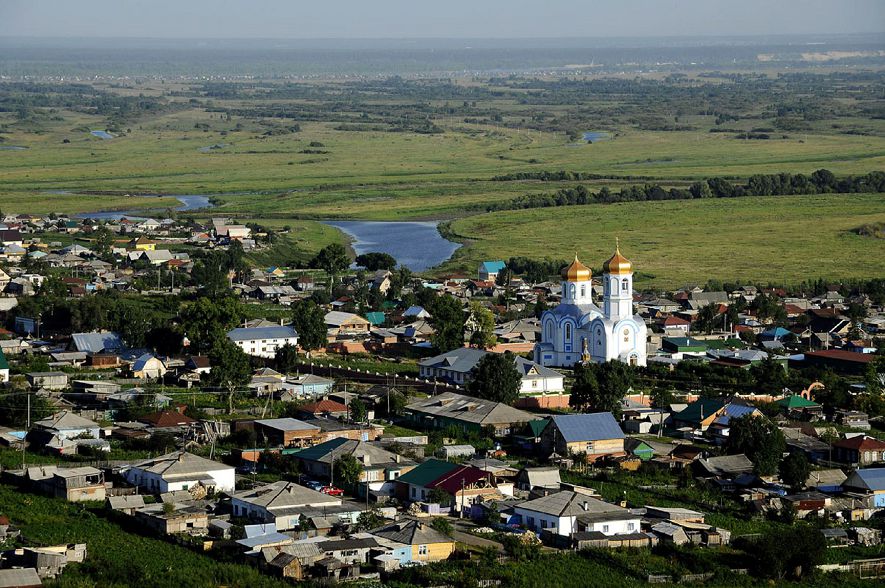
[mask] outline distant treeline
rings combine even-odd
[[[839,179],[830,171],[821,168],[810,175],[785,173],[751,176],[745,184],[735,183],[724,178],[716,177],[696,182],[687,188],[664,188],[657,184],[627,186],[616,192],[604,187],[593,193],[584,186],[564,188],[552,194],[528,194],[506,201],[490,204],[486,207],[487,211],[539,208],[604,203],[712,198],[727,198],[752,196],[808,195],[826,193],[885,193],[885,172],[874,172],[861,176],[849,176]],[[567,175],[574,172],[560,172]]]
[[[562,170],[558,171],[550,171],[520,172],[494,176],[490,181],[514,181],[535,180],[548,182],[565,181],[586,181],[608,179],[642,180],[647,178],[647,176],[627,176],[609,175],[581,172],[567,171]]]

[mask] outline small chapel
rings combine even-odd
[[[534,360],[543,366],[560,367],[572,367],[577,363],[620,361],[633,365],[645,366],[647,358],[646,348],[647,328],[642,318],[633,313],[633,264],[621,254],[618,245],[614,255],[603,264],[603,297],[598,306],[594,301],[591,270],[580,262],[576,253],[574,261],[561,271],[561,300],[558,306],[544,312],[541,317],[541,340],[534,348]]]

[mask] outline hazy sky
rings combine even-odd
[[[724,35],[885,32],[885,0],[383,0],[0,0],[0,36],[64,37],[263,38],[381,38],[464,37],[479,38]]]

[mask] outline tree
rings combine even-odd
[[[93,239],[93,247],[96,254],[101,258],[106,258],[110,256],[114,241],[114,235],[107,227],[102,226],[95,231]]]
[[[488,353],[482,357],[471,372],[471,380],[468,385],[468,390],[471,395],[483,399],[511,404],[518,398],[521,384],[521,375],[515,366],[514,355],[509,351],[502,354]]]
[[[780,394],[786,385],[786,373],[784,367],[769,355],[762,361],[750,367],[750,372],[754,379],[758,390],[768,390],[773,394]]]
[[[275,354],[274,361],[276,368],[276,370],[284,374],[290,373],[296,370],[298,365],[298,355],[297,348],[291,344],[287,343],[277,349]]]
[[[209,349],[217,339],[224,337],[227,330],[239,324],[245,314],[240,302],[231,297],[224,297],[214,300],[204,296],[184,307],[181,312],[181,324],[183,331],[197,350],[202,351]]]
[[[611,412],[618,419],[622,411],[622,399],[633,385],[634,379],[634,372],[632,367],[622,362],[613,360],[602,364],[590,364],[586,366],[579,364],[575,365],[575,380],[570,397],[570,405],[579,410],[590,410]]]
[[[496,342],[496,338],[494,334],[495,322],[494,316],[491,311],[484,307],[478,301],[471,301],[469,305],[469,315],[465,323],[465,325],[470,333],[469,341],[471,346],[476,348],[485,349],[494,346]]]
[[[779,470],[781,480],[791,488],[795,492],[800,491],[804,486],[807,479],[810,474],[810,465],[808,460],[804,453],[799,452],[795,452],[784,458],[780,465]]]
[[[744,454],[754,463],[754,472],[761,476],[768,476],[776,473],[785,447],[785,440],[783,434],[775,424],[764,417],[749,414],[730,421],[730,428],[727,449],[730,454]]]
[[[368,410],[364,402],[358,398],[354,398],[349,404],[349,410],[351,421],[357,423],[361,423],[365,421],[368,414]]]
[[[358,516],[355,528],[356,531],[361,531],[374,529],[382,525],[384,519],[380,512],[376,509],[362,512]]]
[[[293,306],[292,318],[293,318],[292,326],[298,334],[298,342],[300,347],[309,352],[324,347],[327,343],[327,328],[325,322],[325,315],[322,310],[313,300],[305,299],[296,302]]]
[[[379,252],[369,252],[357,256],[355,260],[356,264],[365,268],[370,271],[385,270],[394,270],[397,264],[396,259],[387,253]]]
[[[249,358],[238,346],[225,337],[216,340],[209,354],[209,358],[212,368],[210,374],[210,380],[214,385],[225,388],[228,392],[229,414],[233,414],[233,398],[236,390],[249,383],[251,372]]]
[[[806,524],[799,524],[794,526],[769,531],[757,540],[747,540],[742,547],[750,555],[754,573],[760,576],[777,579],[783,579],[787,577],[798,579],[813,573],[815,566],[821,563],[827,548],[826,541],[818,529]]]
[[[432,528],[437,531],[447,536],[451,537],[454,529],[451,523],[447,519],[440,517],[436,517],[431,524]]]
[[[340,486],[353,490],[359,482],[363,468],[361,463],[353,455],[347,454],[339,457],[334,461],[333,468],[334,477]]]
[[[445,352],[462,347],[464,342],[464,328],[466,317],[461,304],[456,298],[447,295],[443,295],[433,299],[428,310],[431,314],[431,322],[435,331],[432,337],[433,344],[441,352]]]
[[[310,267],[322,269],[330,276],[333,283],[335,277],[349,266],[350,263],[344,246],[338,243],[332,243],[320,250],[310,262]]]

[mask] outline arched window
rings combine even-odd
[[[546,330],[547,334],[547,337],[546,337],[548,341],[552,341],[554,338],[554,326],[552,321],[548,321]]]
[[[570,298],[574,299],[575,298],[576,288],[574,284],[571,284],[570,287]]]
[[[627,278],[623,279],[621,283],[621,287],[622,291],[627,291],[629,288],[629,282]]]
[[[565,323],[565,328],[564,335],[566,343],[570,343],[572,338],[572,334],[571,323],[566,322],[568,323]]]
[[[580,295],[582,298],[586,296],[586,286],[584,285],[582,285],[580,291]]]

